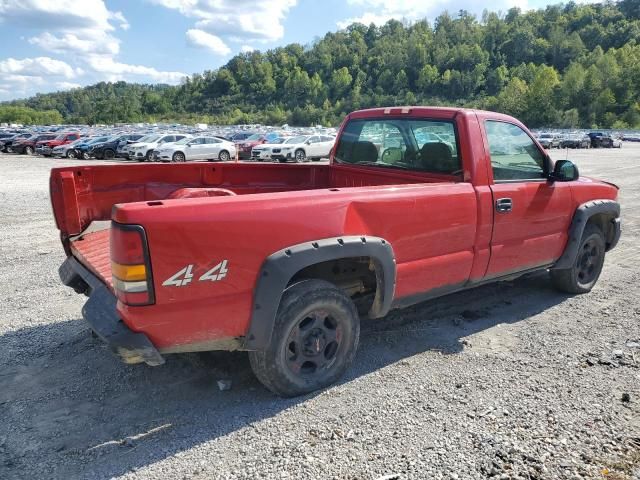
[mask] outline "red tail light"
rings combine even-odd
[[[112,269],[112,281],[117,298],[125,304],[135,306],[150,305],[155,302],[150,262],[145,232],[142,226],[136,225],[125,225],[112,222],[110,234],[110,250]]]

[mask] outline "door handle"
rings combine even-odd
[[[501,212],[503,213],[512,211],[513,203],[511,198],[501,198],[496,200],[496,211]]]

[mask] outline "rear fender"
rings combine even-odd
[[[377,237],[363,236],[345,236],[307,242],[286,248],[274,253],[267,258],[260,269],[255,291],[251,321],[245,340],[244,348],[248,350],[263,350],[269,347],[281,298],[295,274],[307,267],[324,262],[343,258],[370,257],[375,264],[377,286],[375,299],[369,315],[375,319],[387,314],[391,307],[396,281],[396,266],[394,254],[391,245],[385,240]]]

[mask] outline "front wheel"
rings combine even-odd
[[[146,154],[144,160],[144,161],[149,162],[153,161],[153,157],[152,159],[153,154],[153,150],[149,150]]]
[[[102,158],[106,160],[114,159],[115,153],[114,151],[110,149],[106,149],[103,153]]]
[[[89,160],[90,158],[90,157],[89,153],[85,151],[86,152],[82,152],[81,156],[83,160]]]
[[[270,344],[266,350],[249,352],[249,357],[252,369],[257,378],[272,392],[285,397],[297,396],[327,387],[337,381],[345,372],[352,362],[358,346],[360,327],[358,313],[352,300],[341,290],[331,283],[321,280],[305,280],[287,289],[281,299]]]
[[[178,163],[182,163],[186,161],[186,158],[184,153],[182,152],[175,152],[172,157],[172,161]]]
[[[66,158],[71,159],[76,157],[75,151],[71,149],[68,149],[66,153]]]
[[[30,146],[26,146],[24,150],[24,153],[27,155],[33,155],[34,151],[34,149]]]
[[[225,162],[230,160],[230,155],[228,151],[224,150],[223,150],[219,152],[218,158],[219,160]]]
[[[554,287],[563,292],[574,294],[588,293],[594,287],[599,277],[603,267],[605,255],[605,240],[602,231],[595,224],[588,224],[585,229],[572,267],[568,269],[558,270],[551,270],[551,277]]]
[[[298,162],[305,162],[306,160],[306,155],[304,150],[300,149],[297,149],[295,153],[295,160]]]

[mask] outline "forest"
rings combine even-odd
[[[178,86],[129,84],[124,82],[106,83],[0,104],[0,120],[33,123],[62,120],[67,123],[120,123],[146,121],[199,122],[214,124],[238,124],[249,123],[311,125],[337,125],[346,113],[362,107],[404,105],[454,105],[498,111],[517,116],[531,127],[640,128],[640,0],[578,5],[572,2],[524,12],[515,7],[503,13],[485,11],[480,19],[463,10],[453,14],[444,12],[431,23],[425,20],[410,23],[391,20],[383,26],[356,24],[328,34],[309,45],[292,44],[263,52],[257,51],[235,55],[225,66],[188,77]]]

